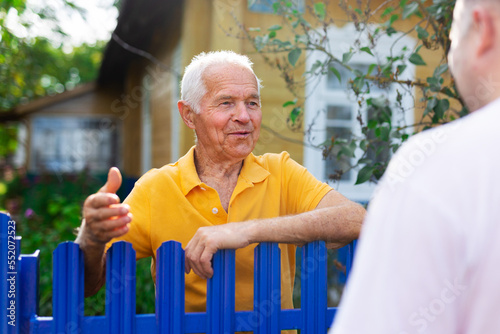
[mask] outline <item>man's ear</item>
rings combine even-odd
[[[497,32],[495,28],[495,17],[485,8],[481,8],[473,11],[472,16],[472,23],[473,27],[477,32],[477,43],[476,56],[479,58],[486,55],[487,53],[492,51],[492,49],[496,47]]]
[[[180,102],[179,100],[177,105],[179,110],[180,115],[186,125],[191,129],[195,129],[195,124],[194,126],[193,118],[195,113],[193,109],[190,107],[186,101],[181,100]]]

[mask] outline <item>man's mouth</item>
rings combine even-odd
[[[235,131],[237,132],[232,132],[228,134],[238,137],[246,137],[250,135],[251,133],[251,131]]]

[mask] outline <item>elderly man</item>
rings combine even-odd
[[[212,276],[211,258],[218,249],[236,249],[236,309],[252,309],[253,273],[253,248],[260,242],[281,242],[283,307],[291,308],[295,258],[295,245],[323,239],[333,247],[340,247],[357,238],[364,215],[364,209],[317,180],[304,168],[292,160],[287,153],[254,156],[252,152],[258,140],[262,115],[260,100],[260,84],[247,57],[229,51],[199,54],[186,69],[181,86],[182,100],[177,103],[183,122],[196,133],[196,145],[177,162],[146,173],[136,184],[131,193],[121,205],[115,193],[121,182],[119,171],[115,168],[110,170],[107,184],[96,194],[89,196],[84,205],[84,218],[77,241],[85,255],[86,295],[97,292],[104,279],[105,250],[113,241],[124,240],[132,243],[138,258],[153,257],[152,274],[154,278],[156,250],[165,240],[178,240],[185,249],[186,267],[186,311],[201,311],[205,309],[206,279]]]
[[[451,46],[448,57],[450,67],[460,93],[472,113],[467,117],[416,136],[402,148],[393,159],[369,208],[360,239],[353,270],[331,334],[394,334],[433,333],[492,334],[500,333],[500,290],[498,286],[500,279],[500,175],[499,171],[500,117],[500,2],[496,0],[457,0],[451,34]],[[399,174],[416,155],[427,156],[416,170],[404,178]]]

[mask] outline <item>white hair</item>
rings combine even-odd
[[[181,100],[186,101],[189,106],[197,113],[199,113],[201,100],[207,91],[204,79],[204,74],[207,69],[212,66],[226,64],[234,64],[249,69],[255,76],[257,82],[259,97],[260,95],[261,81],[255,74],[252,68],[253,63],[247,56],[236,53],[232,51],[213,51],[207,53],[203,52],[193,58],[190,64],[186,68],[181,83]]]

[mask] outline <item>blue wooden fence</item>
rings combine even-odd
[[[323,242],[310,243],[303,247],[301,259],[301,309],[281,309],[280,290],[280,250],[275,243],[263,243],[255,248],[254,311],[235,311],[235,250],[224,250],[216,253],[213,260],[214,274],[207,282],[207,312],[197,313],[184,313],[184,251],[178,242],[170,241],[163,244],[157,251],[156,300],[156,314],[136,314],[135,295],[135,252],[129,243],[121,242],[114,244],[107,254],[106,303],[105,316],[84,316],[84,276],[83,255],[77,244],[70,242],[61,243],[53,253],[53,317],[38,317],[38,251],[30,255],[20,255],[20,237],[15,237],[15,225],[6,214],[0,214],[1,229],[0,262],[1,293],[0,298],[0,333],[93,333],[205,333],[218,334],[239,331],[252,331],[256,333],[279,333],[283,329],[300,329],[302,334],[309,333],[313,334],[326,333],[335,315],[336,308],[327,308],[327,282],[326,249]],[[354,247],[353,243],[341,249],[347,274],[351,266]]]

